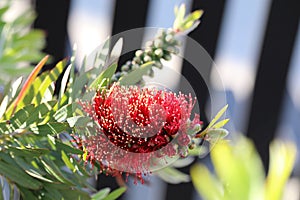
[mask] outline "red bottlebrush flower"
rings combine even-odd
[[[100,163],[102,170],[108,172],[118,171],[138,174],[147,173],[155,169],[161,168],[162,162],[158,161],[167,157],[176,157],[181,147],[187,147],[190,142],[190,138],[187,134],[189,128],[188,126],[199,122],[199,118],[196,116],[193,123],[188,122],[194,105],[192,97],[167,91],[158,90],[154,88],[140,88],[135,86],[127,87],[115,85],[108,90],[103,90],[96,93],[92,105],[86,104],[82,104],[83,109],[90,114],[97,126],[95,129],[96,134],[87,138],[84,144],[88,152],[92,152],[93,158]],[[165,160],[164,164],[169,164]]]

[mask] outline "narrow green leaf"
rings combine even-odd
[[[38,157],[42,155],[49,154],[50,152],[50,150],[45,148],[27,148],[15,147],[11,146],[8,148],[12,153],[13,151],[13,154],[17,156],[28,157]]]
[[[53,176],[59,181],[63,183],[69,184],[70,185],[74,185],[74,183],[68,179],[66,177],[60,169],[55,164],[52,160],[48,159],[42,159],[41,162],[45,168],[48,172],[50,174]]]
[[[40,104],[37,106],[35,108],[26,121],[26,127],[27,127],[32,124],[36,123],[40,123],[39,122],[41,119],[44,120],[46,114],[48,114],[52,109],[57,102],[56,100],[52,100],[54,101],[50,101]]]
[[[7,10],[11,7],[8,5],[4,5],[4,6],[0,8],[0,16],[2,16],[6,11],[7,13]]]
[[[106,79],[110,80],[113,75],[115,72],[117,68],[117,63],[114,63],[111,65],[105,70],[90,84],[89,88],[94,89],[98,89],[101,82],[103,82],[104,79]]]
[[[53,181],[49,179],[44,177],[45,173],[44,174],[41,170],[37,169],[31,165],[26,162],[25,161],[24,159],[19,157],[16,157],[14,158],[17,164],[29,175],[40,180],[47,182],[52,183]]]
[[[5,113],[8,103],[8,96],[5,96],[1,103],[0,108],[0,120],[2,117]]]
[[[103,69],[103,67],[108,60],[109,55],[109,51],[111,39],[109,38],[107,38],[103,44],[103,45],[99,47],[89,55],[89,57],[84,60],[80,73],[81,74],[85,73],[86,67],[91,67],[94,69],[92,74],[90,75],[96,75],[100,74]],[[88,66],[86,62],[88,60],[93,60],[93,63],[89,63]]]
[[[270,148],[270,162],[268,174],[265,186],[266,195],[265,198],[267,200],[278,200],[282,199],[282,197],[286,183],[292,172],[295,161],[296,160],[297,148],[293,143],[285,143],[277,141],[275,141],[271,143]]]
[[[69,158],[64,151],[61,151],[61,155],[63,155],[61,157],[66,166],[73,172],[75,172],[76,171],[75,167],[72,163]]]
[[[188,151],[190,156],[196,156],[201,157],[207,154],[208,154],[208,148],[202,145],[203,146],[198,147],[198,146],[192,149],[189,149]]]
[[[186,8],[184,4],[181,4],[180,7],[175,10],[175,19],[173,25],[173,27],[176,31],[176,29],[180,29],[182,22],[183,22],[186,10]]]
[[[60,62],[56,64],[56,65],[52,70],[43,72],[37,79],[38,79],[34,84],[35,88],[36,86],[36,91],[38,91],[38,93],[33,97],[32,102],[34,104],[36,104],[42,101],[43,96],[44,98],[45,93],[52,83],[57,80],[57,79],[62,72],[65,66],[66,61],[60,61]],[[40,85],[39,83],[40,81]]]
[[[33,10],[29,9],[28,9],[14,19],[12,22],[13,26],[19,26],[20,28],[24,28],[30,25],[31,25],[31,24],[35,18],[35,14]]]
[[[225,119],[223,120],[222,120],[216,123],[211,127],[213,128],[221,128],[225,126],[229,121],[231,119]]]
[[[117,189],[112,192],[107,196],[102,200],[114,200],[120,197],[126,190],[126,189],[125,187],[121,187]]]
[[[111,189],[107,187],[100,190],[100,191],[96,193],[91,196],[92,200],[102,200],[108,195],[111,190]]]
[[[53,116],[56,121],[58,122],[62,122],[66,120],[68,118],[73,116],[73,104],[68,104],[62,107],[58,110],[57,110]]]
[[[18,90],[21,85],[23,78],[24,77],[19,77],[12,85],[11,87],[8,96],[9,94],[9,100],[12,100],[16,95]]]
[[[38,197],[31,191],[21,185],[18,185],[18,187],[21,193],[21,197],[22,196],[24,200],[27,199],[34,200],[38,200]]]
[[[63,199],[63,197],[58,189],[56,189],[52,187],[51,186],[50,184],[47,188],[46,186],[45,189],[47,192],[45,194],[44,198],[55,199],[55,200],[59,200]]]
[[[60,101],[61,100],[63,95],[64,95],[67,85],[67,83],[72,67],[72,65],[70,64],[65,71],[65,72],[62,79],[60,88],[59,99],[59,103]]]
[[[79,190],[69,189],[67,190],[60,190],[60,192],[66,200],[72,199],[77,200],[75,199],[82,200],[90,200],[90,197],[87,192],[81,191]]]
[[[30,129],[33,133],[45,136],[45,135],[50,134],[56,134],[60,133],[69,129],[68,123],[50,122],[49,122],[46,124],[40,125],[32,127],[30,127]]]
[[[76,117],[71,117],[67,119],[68,124],[69,122],[70,127],[72,127],[77,126],[82,127],[86,126],[89,121],[90,123],[91,118],[90,120],[90,117],[80,116],[74,116]]]
[[[228,131],[227,130],[222,128],[217,128],[219,129],[211,128],[213,129],[209,129],[206,134],[208,136],[207,140],[211,142],[216,142],[216,141],[225,137],[228,135]]]
[[[186,17],[183,24],[185,27],[186,23],[192,22],[193,24],[195,21],[200,19],[200,18],[203,14],[203,10],[197,10],[193,12]]]
[[[151,68],[154,64],[153,60],[152,62],[148,62],[140,66],[140,67],[133,71],[125,75],[120,78],[119,83],[122,85],[132,85],[140,81],[141,80],[143,75],[146,75]]]
[[[185,182],[189,182],[190,180],[190,179],[189,175],[185,174],[178,170],[174,168],[170,167],[166,167],[154,173],[156,174],[162,179],[168,183],[175,184],[183,183]]]
[[[67,153],[75,154],[80,155],[84,154],[83,153],[83,151],[79,149],[77,149],[74,147],[68,146],[70,145],[65,144],[58,140],[55,140],[55,142],[57,149],[59,149],[65,151]]]
[[[0,173],[12,181],[24,187],[35,190],[40,189],[43,185],[38,181],[37,180],[32,178],[21,170],[21,169],[6,163],[0,160]]]
[[[210,200],[219,200],[223,199],[221,182],[220,184],[216,179],[209,171],[205,166],[201,165],[194,165],[191,169],[191,177],[194,185],[199,194],[205,199]]]
[[[213,118],[208,126],[208,128],[211,128],[220,118],[226,111],[228,107],[228,104],[224,106],[217,114],[214,118]]]
[[[9,132],[11,133],[17,129],[22,129],[26,127],[27,126],[26,121],[32,115],[30,114],[34,112],[34,105],[27,105],[27,106],[21,109],[16,113],[14,115],[9,121],[10,121],[5,127],[1,125],[1,130],[4,132]]]
[[[118,63],[118,61],[121,55],[123,44],[123,38],[119,38],[118,40],[113,47],[110,53],[109,57],[109,61],[107,62],[108,64],[109,65],[113,63]]]

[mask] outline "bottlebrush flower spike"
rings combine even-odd
[[[194,103],[192,97],[179,93],[178,95],[172,92],[150,88],[141,88],[134,86],[126,87],[115,84],[108,90],[102,90],[97,92],[92,103],[81,103],[82,107],[96,123],[95,135],[87,137],[84,143],[87,152],[100,164],[102,171],[113,173],[117,171],[139,174],[149,173],[153,170],[161,167],[167,164],[167,157],[172,158],[178,157],[181,152],[187,149],[191,141],[191,135],[188,135],[188,129],[193,128],[195,124],[201,124],[197,114],[191,124],[190,118]]]

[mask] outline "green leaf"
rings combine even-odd
[[[216,142],[218,140],[223,138],[227,136],[229,132],[225,129],[221,128],[215,129],[216,128],[212,128],[208,130],[206,134],[208,136],[207,140],[211,142]]]
[[[60,169],[55,164],[52,160],[48,159],[41,159],[41,162],[48,173],[55,177],[57,180],[63,183],[65,183],[71,185],[75,185],[72,181],[66,178],[66,177]]]
[[[10,120],[10,123],[6,124],[5,122],[0,123],[0,124],[4,124],[3,125],[0,125],[0,129],[2,132],[11,133],[17,129],[22,129],[27,127],[27,123],[26,122],[31,115],[34,111],[34,105],[27,105],[27,106],[21,109],[16,113],[14,115]],[[6,125],[5,127],[4,125],[5,123]]]
[[[212,129],[213,128],[217,128],[215,129],[220,128],[221,128],[225,126],[229,121],[231,119],[226,119],[222,120],[213,125]]]
[[[5,96],[1,103],[0,108],[0,120],[2,117],[5,113],[8,103],[8,96]]]
[[[114,63],[111,65],[105,70],[90,84],[89,88],[93,89],[98,90],[99,86],[104,86],[100,84],[104,82],[102,81],[106,79],[110,80],[114,74],[117,68],[117,63]]]
[[[57,102],[56,100],[52,100],[54,101],[50,101],[37,105],[34,110],[31,114],[26,121],[26,123],[27,127],[32,124],[39,123],[39,120],[44,120],[46,114],[47,114],[52,110],[54,106]]]
[[[0,160],[0,173],[12,181],[26,188],[27,188],[35,190],[42,188],[43,185],[38,181],[37,180],[32,178],[21,170],[21,169],[6,163]]]
[[[112,63],[118,63],[118,61],[121,55],[123,44],[123,38],[119,38],[118,40],[113,47],[110,53],[108,64],[109,66]]]
[[[195,20],[193,21],[200,19],[204,12],[202,11],[204,10],[197,10],[193,12],[186,17],[187,20]]]
[[[170,167],[166,167],[154,173],[157,175],[162,179],[168,183],[175,184],[183,183],[185,182],[189,182],[190,180],[190,179],[189,175],[185,174],[178,170],[174,168]]]
[[[202,145],[203,146],[198,147],[200,146],[196,146],[195,148],[191,149],[188,150],[190,156],[196,156],[201,157],[208,154],[208,149],[207,147]]]
[[[205,136],[210,129],[210,128],[214,127],[214,125],[217,127],[221,126],[223,124],[225,125],[228,121],[228,119],[225,119],[216,124],[216,123],[226,111],[228,107],[228,105],[225,105],[217,114],[211,121],[207,127],[206,128],[206,129],[201,132],[198,136],[199,138],[200,136],[200,138]]]
[[[45,135],[50,134],[56,134],[60,133],[64,131],[67,131],[69,127],[68,124],[68,123],[50,122],[49,122],[46,124],[40,125],[32,127],[30,127],[30,129],[33,133],[45,136]]]
[[[90,117],[80,116],[74,116],[76,117],[71,117],[67,119],[67,123],[68,122],[70,127],[79,126],[79,127],[83,127],[87,125],[87,123],[91,121]]]
[[[66,166],[73,172],[77,171],[76,170],[75,167],[72,163],[69,158],[64,151],[61,151],[61,153],[62,157],[61,157]]]
[[[2,17],[3,14],[7,12],[10,7],[9,5],[4,5],[4,6],[0,8],[0,16]]]
[[[109,38],[107,38],[101,47],[97,48],[95,51],[90,54],[88,58],[85,58],[85,59],[82,66],[80,70],[80,74],[84,74],[87,66],[86,64],[86,60],[93,60],[93,63],[91,63],[92,68],[95,69],[96,69],[93,74],[100,74],[101,71],[103,67],[107,62],[109,55],[109,51],[111,39]],[[90,67],[89,65],[88,67]]]
[[[67,190],[60,190],[60,192],[66,200],[72,199],[77,200],[75,199],[82,200],[90,200],[90,198],[87,192],[81,191],[79,190],[69,189]]]
[[[125,187],[121,187],[117,189],[112,192],[107,196],[102,200],[114,200],[121,196],[126,190],[126,189]]]
[[[45,190],[48,191],[44,193],[43,199],[44,199],[55,200],[53,199],[59,200],[63,199],[63,197],[58,190],[53,188],[47,187],[45,187]]]
[[[100,190],[100,191],[96,193],[91,196],[92,200],[103,200],[106,196],[107,198],[107,196],[111,190],[111,189],[107,187],[108,188],[104,188]]]
[[[286,143],[278,141],[275,141],[271,143],[270,148],[270,161],[267,179],[266,181],[265,188],[266,194],[265,199],[268,200],[278,200],[282,199],[283,192],[287,181],[291,174],[296,159],[297,147],[292,143]]]
[[[67,85],[67,83],[71,70],[73,65],[70,64],[65,71],[65,72],[62,79],[60,88],[59,99],[59,103],[60,101],[61,100],[63,95],[64,95]]]
[[[263,167],[259,156],[255,150],[254,146],[251,142],[247,140],[242,138],[238,138],[237,143],[232,145],[225,141],[218,142],[214,147],[211,153],[212,162],[214,166],[215,171],[219,178],[224,184],[224,193],[225,199],[262,199],[262,191],[264,183],[264,176]]]
[[[213,118],[208,126],[208,128],[211,128],[220,118],[226,111],[228,107],[228,104],[224,106],[217,114],[214,118]]]
[[[223,199],[221,182],[220,184],[218,181],[215,177],[212,176],[209,171],[205,166],[201,165],[194,165],[191,169],[191,177],[194,185],[199,194],[201,194],[202,197],[207,200],[219,200]]]
[[[9,94],[8,94],[10,102],[15,96],[16,96],[17,92],[21,85],[23,78],[24,77],[20,77],[15,81],[14,81],[10,89]]]
[[[57,111],[56,112],[53,116],[56,121],[58,122],[62,122],[66,120],[68,118],[73,116],[73,104],[68,104],[62,107]]]
[[[65,151],[65,152],[73,154],[82,155],[83,153],[83,151],[79,149],[77,149],[61,142],[59,140],[55,140],[56,147],[61,150]]]
[[[132,85],[140,81],[141,80],[143,75],[146,75],[151,68],[154,64],[155,63],[153,60],[152,62],[148,62],[140,66],[140,67],[125,75],[120,78],[119,83],[122,85]]]
[[[38,200],[38,197],[36,195],[35,196],[33,192],[29,190],[24,187],[23,187],[20,185],[18,185],[18,189],[19,189],[21,193],[21,197],[22,196],[24,200],[27,199],[34,200]]]
[[[56,81],[59,76],[62,72],[65,66],[65,61],[61,61],[56,64],[56,65],[52,70],[43,72],[37,79],[33,85],[36,89],[33,91],[38,91],[38,93],[34,95],[34,96],[31,102],[34,104],[40,103],[42,100],[47,90],[54,81]]]
[[[42,155],[49,154],[50,152],[50,150],[45,148],[27,148],[15,147],[11,146],[7,148],[12,152],[13,152],[13,154],[17,156],[28,157],[38,157]]]
[[[27,163],[24,159],[19,157],[16,157],[14,158],[17,164],[29,175],[40,180],[47,182],[52,183],[53,181],[49,179],[44,177],[45,173],[44,174],[41,170],[37,169],[31,165]]]
[[[176,29],[180,29],[182,22],[183,22],[186,10],[186,8],[184,4],[181,4],[179,8],[178,7],[174,10],[175,14],[175,19],[173,24],[173,28],[176,30]]]
[[[27,26],[31,25],[31,24],[35,18],[35,12],[34,14],[33,10],[29,9],[23,12],[23,13],[13,20],[13,26],[19,26],[21,29],[26,27]]]

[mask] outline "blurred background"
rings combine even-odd
[[[232,119],[227,127],[231,133],[243,133],[253,140],[267,170],[269,159],[269,143],[275,138],[294,141],[300,149],[300,32],[299,19],[300,9],[299,0],[254,0],[250,1],[240,0],[133,0],[129,1],[115,0],[45,0],[41,1],[21,0],[15,0],[13,15],[29,6],[33,6],[38,14],[33,27],[45,30],[47,43],[44,52],[53,56],[53,64],[48,64],[48,68],[52,67],[54,63],[70,55],[73,44],[77,43],[78,51],[78,66],[84,56],[89,54],[109,36],[138,27],[154,27],[167,28],[171,27],[174,19],[173,8],[181,3],[185,3],[188,10],[202,9],[205,11],[199,27],[189,35],[191,37],[204,47],[215,62],[215,66],[204,66],[208,72],[210,80],[216,91],[225,88],[229,109],[228,116]],[[172,200],[177,199],[196,200],[201,198],[194,190],[192,183],[186,183],[175,185],[167,184],[152,176],[149,185],[142,185],[132,186],[121,199],[130,199],[158,200],[163,199]],[[204,100],[210,98],[206,87],[197,86],[199,77],[189,77],[193,72],[188,62],[175,60],[172,65],[187,77],[203,101],[200,105],[200,110],[205,110],[207,105]],[[300,199],[300,158],[298,154],[298,156],[288,190],[294,199]],[[101,188],[107,186],[118,187],[113,178],[100,176],[96,187]],[[141,44],[149,37],[146,31],[140,38],[136,38]],[[184,43],[182,49],[187,54],[190,47],[188,43]],[[223,83],[218,82],[217,77],[218,72],[221,76]],[[123,62],[134,54],[130,54],[119,61]],[[209,162],[209,157],[198,161],[201,162]],[[188,172],[189,168],[182,168],[183,171]],[[205,115],[203,120],[207,122]],[[287,199],[292,199],[290,195]]]

